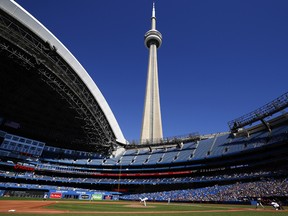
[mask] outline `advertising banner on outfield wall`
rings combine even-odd
[[[104,195],[103,199],[106,200],[112,200],[113,198],[113,196],[111,195]]]
[[[92,194],[92,196],[91,200],[102,200],[102,194]]]
[[[90,200],[90,194],[81,194],[79,197],[79,199],[84,200]]]
[[[119,195],[117,194],[113,194],[109,192],[104,192],[106,193],[100,192],[85,191],[79,190],[50,190],[49,194],[49,198],[54,199],[71,199],[90,200],[119,200]]]
[[[62,197],[62,193],[52,192],[50,194],[50,198],[55,199],[61,199]]]

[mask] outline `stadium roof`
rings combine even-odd
[[[126,141],[116,120],[108,104],[95,83],[77,60],[57,38],[29,13],[14,1],[10,0],[1,0],[0,5],[0,12],[1,16],[0,23],[0,65],[1,69],[0,78],[0,128],[28,137],[45,141],[51,145],[58,145],[68,148],[85,148],[102,152],[115,147],[116,143],[125,143]]]

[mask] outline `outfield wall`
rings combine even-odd
[[[20,188],[8,188],[0,190],[0,197],[11,197],[32,198],[43,198],[44,200],[45,194],[47,195],[47,199],[71,199],[76,200],[74,199],[83,200],[119,200],[119,195],[117,194],[112,193],[108,192],[86,191],[82,190],[58,190],[52,189],[48,190],[42,189],[43,190],[37,189],[27,189],[19,187]]]
[[[48,194],[48,197],[51,199],[71,199],[90,200],[119,200],[119,195],[117,195],[107,192],[80,191],[68,190],[50,190]]]

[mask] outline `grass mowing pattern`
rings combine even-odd
[[[276,211],[270,212],[251,210],[252,206],[239,206],[229,205],[187,204],[169,204],[171,205],[160,203],[148,203],[146,208],[142,206],[138,203],[132,203],[120,204],[116,202],[112,202],[108,204],[99,202],[93,202],[91,203],[58,203],[47,207],[47,208],[59,210],[67,210],[72,211],[68,214],[74,216],[73,211],[83,211],[83,215],[82,213],[81,216],[90,216],[96,214],[88,214],[84,213],[85,211],[98,212],[96,216],[102,216],[107,215],[107,212],[115,212],[115,215],[144,216],[154,216],[152,215],[161,216],[177,216],[181,215],[186,216],[186,215],[201,216],[284,216],[288,216],[287,212]],[[243,211],[235,212],[228,212],[232,209],[243,209]],[[210,210],[220,211],[224,212],[206,212]],[[267,210],[272,210],[272,207],[266,207]],[[125,214],[117,214],[117,212],[125,212]],[[189,211],[200,211],[198,212],[187,212]],[[141,214],[140,212],[146,212],[145,214]],[[155,213],[148,213],[153,212]],[[177,213],[174,212],[177,211]]]
[[[168,205],[167,203],[154,203],[148,202],[147,207],[145,207],[138,202],[125,202],[125,203],[116,201],[104,202],[99,201],[95,202],[79,201],[60,200],[53,204],[43,208],[43,213],[24,213],[18,212],[8,213],[0,213],[1,216],[21,215],[26,216],[69,216],[103,216],[112,215],[143,216],[186,216],[190,215],[195,216],[284,216],[288,215],[288,211],[273,211],[272,206],[265,206],[265,210],[260,209],[256,211],[255,206],[232,205],[200,204],[180,204],[172,203]],[[65,213],[50,214],[49,209],[65,211]],[[242,211],[231,212],[231,210],[237,209]],[[210,212],[213,210],[223,211],[221,212]],[[198,212],[190,212],[192,211],[200,211]],[[45,209],[48,211],[45,214]]]
[[[206,206],[204,207],[200,205],[183,205],[169,204],[171,205],[163,204],[152,204],[148,203],[146,208],[140,204],[136,203],[129,205],[131,204],[119,204],[116,202],[111,202],[111,204],[106,204],[99,202],[94,202],[92,203],[58,203],[45,207],[46,208],[60,210],[65,210],[69,209],[69,211],[81,211],[86,212],[84,211],[103,212],[149,212],[178,211],[191,211],[224,210],[228,210],[229,208],[224,207],[224,209],[216,206],[214,207],[210,206]]]
[[[200,212],[180,213],[164,213],[166,214],[158,213],[153,213],[151,214],[147,213],[143,214],[139,213],[139,214],[135,213],[131,213],[119,214],[115,213],[115,214],[100,213],[84,214],[75,213],[75,214],[71,213],[51,214],[45,214],[25,213],[20,214],[18,213],[1,213],[0,215],[3,216],[8,216],[15,215],[20,216],[18,215],[27,216],[78,216],[104,216],[115,215],[119,216],[123,215],[132,216],[189,216],[187,215],[195,216],[287,216],[287,212],[256,212],[258,211],[253,212],[249,212],[243,211],[245,212]]]

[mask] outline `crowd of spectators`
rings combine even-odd
[[[288,180],[286,177],[285,179],[269,180],[244,183],[239,183],[228,185],[217,185],[210,187],[201,188],[195,189],[179,190],[150,193],[137,194],[122,196],[121,198],[125,200],[137,200],[141,197],[146,197],[150,200],[157,201],[186,201],[209,202],[237,202],[253,198],[262,197],[270,198],[277,197],[288,197]]]
[[[192,176],[188,177],[154,178],[123,178],[125,177],[119,178],[120,177],[114,178],[94,178],[90,175],[86,177],[72,177],[67,174],[67,177],[63,176],[58,176],[40,175],[33,172],[15,172],[1,171],[0,169],[0,176],[4,176],[8,177],[17,178],[32,179],[32,180],[36,179],[49,181],[68,182],[75,183],[79,183],[84,182],[82,183],[103,184],[154,184],[152,185],[159,184],[168,184],[187,183],[210,182],[218,182],[230,180],[236,180],[258,178],[263,177],[267,177],[277,175],[277,174],[270,171],[240,173],[232,174],[227,174],[208,176],[196,176],[192,177]]]
[[[18,189],[41,190],[45,190],[49,191],[49,190],[68,191],[84,191],[89,192],[87,191],[98,192],[105,192],[104,190],[100,190],[90,189],[80,188],[65,186],[48,185],[36,184],[17,183],[9,182],[0,182],[0,188],[5,189]]]
[[[58,177],[39,175],[29,172],[20,173],[4,171],[0,171],[0,175],[12,178],[40,179],[52,181],[65,182],[91,183],[130,184],[153,184],[164,183],[164,182],[172,184],[176,182],[192,181],[209,181],[218,179],[220,184],[222,179],[226,180],[230,178],[239,179],[237,183],[222,185],[216,185],[208,187],[193,189],[178,190],[139,194],[127,195],[122,196],[122,199],[129,200],[139,200],[140,197],[146,197],[150,200],[161,201],[187,201],[194,202],[192,201],[203,202],[237,202],[253,198],[262,197],[284,197],[288,198],[288,178],[276,179],[267,177],[273,173],[269,172],[247,173],[229,175],[209,176],[176,178],[150,179],[120,179],[98,178],[84,178],[62,177]],[[260,181],[240,182],[243,177],[247,179],[254,176],[267,176]],[[31,186],[39,189],[45,187],[40,185],[31,185]],[[9,187],[8,183],[1,183],[2,186]],[[29,184],[21,184],[21,186],[30,187]]]
[[[239,183],[228,185],[217,185],[210,187],[192,189],[178,190],[168,191],[149,193],[126,195],[121,196],[121,200],[139,200],[140,198],[147,197],[151,201],[176,201],[181,202],[186,201],[193,202],[238,202],[250,200],[255,200],[259,197],[269,198],[273,199],[276,197],[283,197],[288,198],[288,178],[284,179],[281,179],[265,181],[261,181],[244,183]],[[5,188],[15,188],[38,189],[42,189],[50,190],[48,189],[65,190],[76,190],[75,188],[69,187],[63,187],[47,185],[15,183],[0,182],[0,187]],[[79,187],[77,190],[81,190]]]

